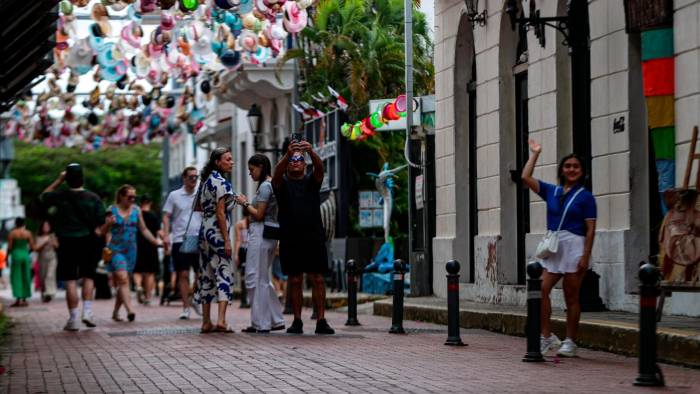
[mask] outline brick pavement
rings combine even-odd
[[[136,323],[119,323],[110,321],[112,301],[96,301],[97,328],[73,333],[60,331],[66,316],[63,299],[48,304],[34,301],[29,308],[8,309],[16,324],[9,341],[0,352],[0,357],[8,372],[0,376],[0,392],[7,393],[138,393],[165,392],[169,393],[224,392],[376,392],[417,393],[474,392],[484,393],[522,392],[605,392],[616,393],[658,391],[634,387],[630,384],[636,375],[636,359],[581,348],[579,359],[548,359],[547,363],[529,364],[520,361],[525,349],[524,339],[496,334],[480,330],[462,330],[462,338],[470,346],[461,348],[443,346],[447,327],[417,322],[404,322],[410,334],[399,336],[386,334],[391,319],[369,315],[360,315],[361,327],[344,328],[345,315],[330,312],[327,319],[337,330],[337,336],[321,337],[312,334],[314,325],[308,318],[309,311],[304,312],[307,334],[299,336],[276,333],[265,335],[239,333],[249,322],[248,310],[231,309],[229,319],[236,329],[236,334],[198,334],[200,320],[178,321],[179,307],[138,306]],[[675,392],[700,392],[700,371],[662,364],[669,387],[665,390]]]

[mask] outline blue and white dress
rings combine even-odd
[[[233,264],[232,258],[225,255],[224,238],[221,232],[216,215],[216,209],[218,201],[225,199],[227,206],[233,203],[233,193],[231,185],[218,171],[213,171],[206,181],[202,184],[199,199],[202,210],[202,222],[199,235],[200,255],[199,284],[195,297],[195,302],[207,304],[224,301],[233,302]],[[226,209],[226,227],[229,232],[231,220],[229,210]]]

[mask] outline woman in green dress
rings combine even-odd
[[[16,298],[16,302],[11,306],[16,307],[28,306],[27,299],[31,297],[31,277],[30,273],[31,267],[30,256],[30,252],[34,247],[34,242],[31,232],[26,229],[24,218],[17,218],[15,221],[15,228],[8,234],[8,248],[10,259],[10,276],[13,296]]]

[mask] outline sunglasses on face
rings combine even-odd
[[[196,180],[198,177],[198,175],[190,175],[186,177],[188,180]]]
[[[128,197],[127,195],[127,200],[129,201],[133,201],[132,202],[136,200],[136,196],[134,195],[129,195]]]
[[[293,156],[289,158],[289,162],[291,163],[298,162],[304,162],[305,160],[306,159],[302,156]]]

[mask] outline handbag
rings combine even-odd
[[[266,239],[280,240],[280,227],[276,224],[274,225],[270,223],[271,224],[264,224],[263,232],[262,237]]]
[[[580,188],[574,195],[567,204],[562,215],[559,225],[556,231],[548,230],[543,237],[537,246],[535,253],[535,257],[543,260],[555,255],[558,251],[558,245],[559,241],[558,234],[562,226],[567,213],[571,205],[577,196],[584,188]]]
[[[182,243],[178,251],[183,254],[199,254],[199,235],[192,235],[188,234],[188,232],[193,214],[197,203],[199,199],[201,190],[201,182],[193,203],[192,209],[187,222],[185,233]]]
[[[102,260],[104,263],[105,264],[109,264],[111,261],[113,253],[111,249],[108,247],[104,247],[102,250],[101,254]]]

